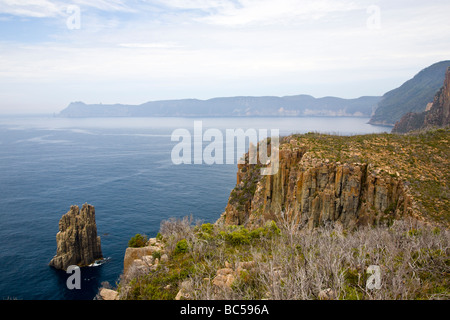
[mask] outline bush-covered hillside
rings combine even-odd
[[[437,91],[441,88],[444,81],[445,72],[450,65],[450,61],[447,60],[434,64],[418,73],[414,78],[406,82],[398,88],[388,92],[384,95],[379,103],[374,115],[371,118],[370,123],[375,124],[394,125],[404,115],[409,112],[415,112],[419,113],[424,111],[428,103],[432,102]]]

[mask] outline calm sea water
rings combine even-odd
[[[346,135],[364,133],[384,132],[389,129],[365,124],[370,119],[360,118],[212,118],[202,119],[180,118],[117,118],[69,119],[50,117],[8,117],[2,116],[0,123],[0,299],[93,299],[103,280],[115,285],[122,271],[124,253],[129,239],[136,233],[144,233],[153,238],[158,231],[161,221],[173,217],[181,217],[192,214],[194,218],[206,222],[214,222],[224,210],[230,192],[235,185],[236,165],[174,165],[171,160],[171,150],[178,142],[171,142],[171,134],[175,129],[184,128],[193,133],[194,120],[202,120],[204,129],[216,128],[225,133],[225,129],[279,129],[281,135],[314,131]],[[68,274],[49,267],[48,263],[56,252],[56,235],[60,218],[74,204],[81,206],[85,202],[95,206],[98,233],[101,237],[103,255],[109,259],[98,267],[81,268],[82,283],[81,290],[69,290],[66,286]]]

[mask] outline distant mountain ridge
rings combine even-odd
[[[334,97],[315,98],[308,95],[298,95],[281,97],[272,96],[258,97],[237,97],[215,98],[207,100],[189,99],[152,101],[137,105],[111,104],[86,104],[82,102],[73,102],[58,114],[62,117],[177,117],[190,116],[217,117],[227,116],[234,117],[257,116],[337,116],[370,117],[381,97],[373,96],[366,96],[355,99],[345,99]]]
[[[299,95],[279,97],[273,96],[265,96],[259,97],[245,96],[212,98],[207,100],[189,99],[151,101],[138,105],[114,104],[86,104],[82,102],[72,102],[58,114],[62,117],[235,117],[258,116],[332,116],[371,117],[369,124],[392,126],[407,113],[421,113],[431,104],[437,91],[441,88],[447,68],[450,67],[450,60],[445,60],[434,64],[424,69],[401,86],[386,93],[382,97],[376,96],[365,96],[354,99],[344,99],[336,97],[328,97],[318,98],[308,95]]]
[[[369,123],[375,125],[385,125],[392,126],[406,114],[411,112],[418,113],[425,111],[427,104],[432,102],[436,93],[441,87],[444,80],[446,71],[450,64],[450,60],[446,60],[434,64],[424,69],[411,79],[407,81],[401,86],[384,94],[376,110]]]

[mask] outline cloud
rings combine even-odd
[[[139,103],[149,100],[193,97],[200,98],[235,95],[285,95],[302,93],[351,97],[384,93],[411,77],[422,68],[440,60],[448,59],[450,30],[448,15],[450,4],[447,0],[436,3],[414,1],[399,3],[380,0],[351,1],[347,0],[162,0],[24,0],[20,1],[0,0],[0,20],[4,39],[0,38],[0,110],[28,104],[32,107],[36,104],[61,107],[71,100],[103,101],[129,103]],[[66,26],[67,8],[68,4],[81,6],[81,29],[69,30]],[[375,3],[381,8],[381,29],[370,30],[365,23],[370,16],[366,8]],[[25,17],[55,17],[50,22]]]
[[[62,8],[60,3],[53,3],[49,1],[45,0],[25,0],[20,2],[12,0],[0,0],[0,13],[14,15],[14,16],[31,17],[41,18],[48,17],[53,17],[58,16],[61,12]]]
[[[295,0],[242,0],[238,1],[222,0],[215,0],[211,1],[203,0],[170,0],[164,1],[166,5],[180,9],[196,9],[204,11],[205,15],[195,20],[205,23],[226,26],[242,26],[250,24],[272,24],[281,23],[285,24],[297,20],[295,19],[312,20],[320,19],[331,13],[340,12],[347,12],[367,7],[366,6],[356,5],[353,1],[315,0],[305,0],[301,1]]]
[[[128,6],[125,1],[119,0],[106,0],[108,1],[102,0],[71,0],[71,4],[74,4],[79,6],[82,7],[94,8],[103,11],[115,11],[130,12],[134,12],[136,11],[129,6]]]
[[[220,8],[229,8],[230,6],[234,6],[233,2],[228,0],[162,0],[161,3],[167,6],[180,9],[193,9],[208,10]]]
[[[119,45],[120,47],[131,48],[140,48],[147,49],[145,48],[152,49],[164,49],[177,48],[181,48],[182,46],[174,44],[175,43],[164,43],[160,42],[162,43],[120,43]]]
[[[35,0],[24,0],[20,1],[12,0],[0,0],[0,14],[7,14],[22,17],[47,18],[52,18],[67,14],[66,11],[69,5],[76,5],[82,8],[92,8],[103,11],[135,11],[130,8],[121,0],[111,0],[107,1],[103,0],[72,0],[68,3],[63,1]]]

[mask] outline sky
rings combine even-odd
[[[148,101],[191,98],[201,99],[236,96],[281,96],[307,94],[317,97],[332,96],[347,98],[381,95],[397,87],[431,64],[450,59],[450,0],[398,0],[394,1],[376,0],[351,1],[347,0],[58,0],[0,0],[0,114],[43,113],[58,113],[71,102],[140,104]]]

